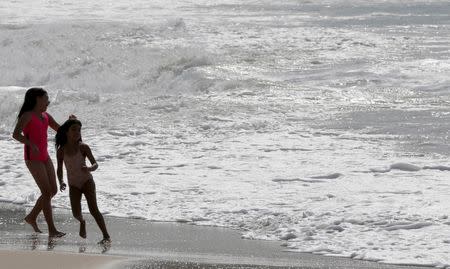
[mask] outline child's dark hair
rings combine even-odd
[[[75,119],[69,119],[62,125],[59,128],[55,137],[55,143],[56,149],[58,149],[64,146],[67,142],[67,133],[70,127],[75,124],[80,125],[78,126],[82,127],[82,123],[79,120]],[[80,140],[79,142],[81,142],[81,137]]]
[[[18,118],[19,118],[26,112],[33,110],[37,102],[37,97],[40,97],[45,95],[48,93],[42,88],[31,88],[27,90],[25,95],[24,102],[18,114]]]

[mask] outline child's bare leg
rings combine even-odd
[[[37,223],[37,218],[39,214],[43,208],[43,198],[41,195],[37,200],[34,207],[30,212],[24,219],[26,222],[32,226],[35,232],[42,233],[42,231],[38,228]],[[53,197],[57,192],[56,180],[54,172],[53,165],[51,159],[44,163],[44,164],[47,175],[49,181],[48,181],[50,188],[51,197]],[[27,161],[27,167],[29,168],[30,172],[33,176],[33,177],[38,176],[44,176],[43,171],[39,172],[39,169],[42,169],[40,162],[36,163],[31,161]]]
[[[55,170],[53,164],[52,160],[49,155],[47,162],[44,162],[44,163],[48,178],[49,186],[50,184],[50,189],[51,199],[56,195],[58,191],[57,187]],[[54,233],[49,235],[55,237],[60,237],[65,235],[66,234],[58,231],[57,231]]]
[[[31,225],[34,231],[38,233],[42,233],[37,224],[37,218],[39,214],[42,209],[42,196],[40,196],[37,200],[33,208],[29,214],[24,218],[24,221]]]
[[[41,192],[41,195],[32,211],[26,218],[25,216],[25,221],[31,225],[35,231],[40,231],[36,223],[36,219],[39,212],[41,208],[42,208],[47,224],[48,224],[49,236],[54,237],[60,237],[64,235],[64,233],[57,231],[53,221],[53,218],[51,204],[51,198],[56,194],[55,188],[52,183],[47,172],[46,164],[39,161],[27,161],[26,164]]]
[[[69,193],[72,212],[73,215],[75,219],[77,219],[80,223],[79,235],[83,238],[86,238],[86,233],[85,220],[83,219],[81,207],[81,203],[82,191],[75,187],[70,186],[69,189]]]
[[[103,234],[103,239],[105,239],[101,241],[107,240],[110,240],[110,237],[107,231],[107,230],[104,219],[98,208],[96,198],[96,191],[95,184],[93,180],[90,180],[84,184],[83,189],[84,194],[86,198],[90,213],[93,216],[97,223]]]
[[[42,204],[43,198],[41,195],[37,200],[33,208],[28,215],[24,218],[25,222],[26,222],[31,225],[35,232],[39,233],[43,233],[42,232],[37,225],[37,218],[43,208]],[[52,183],[51,185],[51,190],[52,198],[56,193],[57,192],[54,187]]]

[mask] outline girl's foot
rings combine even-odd
[[[42,231],[38,228],[37,223],[35,219],[33,220],[28,217],[30,216],[26,216],[24,220],[27,223],[32,226],[32,227],[34,231],[34,232],[38,233],[42,233]]]
[[[65,236],[63,235],[67,235],[65,233],[57,231],[51,233],[49,233],[49,237],[52,238],[59,238]]]
[[[80,228],[79,233],[80,237],[85,238],[86,238],[86,225],[85,220],[81,220],[83,221],[80,221]]]

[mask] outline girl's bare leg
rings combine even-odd
[[[40,196],[37,200],[34,207],[33,208],[30,213],[26,216],[24,220],[33,227],[34,231],[39,233],[43,232],[38,228],[37,223],[37,218],[42,209],[42,196]],[[47,174],[49,177],[49,182],[51,186],[51,190],[50,192],[52,196],[52,197],[57,193],[56,178],[53,165],[51,160],[49,157],[49,160],[45,163],[44,163],[46,170]],[[25,161],[27,162],[27,167],[30,169],[28,163],[32,161]],[[33,176],[33,172],[30,171]]]
[[[86,238],[86,233],[85,220],[83,219],[81,207],[81,202],[82,192],[78,188],[70,186],[69,189],[69,193],[72,212],[73,215],[75,219],[77,219],[80,223],[80,228],[79,233],[80,237],[85,238]]]
[[[104,219],[98,208],[96,198],[96,190],[94,180],[88,180],[83,186],[83,192],[86,198],[90,213],[93,216],[97,223],[103,234],[103,239],[105,239],[101,241],[107,240],[110,241],[110,237],[107,231],[107,230]]]
[[[45,165],[46,170],[50,186],[50,190],[52,195],[52,197],[56,195],[58,190],[57,188],[57,184],[55,170],[52,161],[49,156],[48,161],[44,163]]]
[[[41,192],[41,195],[38,199],[35,206],[28,216],[24,219],[29,223],[38,230],[36,222],[37,215],[38,215],[40,210],[42,209],[48,226],[49,236],[54,237],[60,237],[66,234],[57,231],[55,226],[53,220],[51,204],[51,199],[56,192],[50,181],[47,171],[47,166],[49,162],[45,163],[38,161],[27,161],[26,164]]]
[[[39,214],[42,209],[42,196],[40,196],[37,200],[33,208],[29,214],[24,218],[25,222],[26,222],[31,225],[35,232],[40,233],[42,233],[37,224],[37,218]]]
[[[50,157],[49,157],[47,161],[45,162],[45,166],[48,178],[48,179],[50,186],[50,190],[53,198],[57,193],[58,188],[57,190],[56,176],[54,166],[52,161]],[[65,235],[66,234],[58,231],[57,230],[55,234],[50,234],[50,236],[55,237],[60,237]]]

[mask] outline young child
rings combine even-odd
[[[79,120],[72,118],[63,123],[58,130],[55,138],[55,142],[57,150],[57,176],[60,183],[60,188],[62,192],[67,187],[63,181],[63,171],[62,167],[64,162],[66,168],[69,187],[69,193],[71,206],[73,215],[80,223],[79,236],[86,239],[86,228],[81,209],[81,199],[83,193],[87,201],[89,211],[96,221],[103,234],[103,239],[98,243],[105,244],[111,242],[110,237],[107,231],[104,219],[97,206],[95,184],[92,176],[90,172],[96,170],[98,166],[89,146],[81,141],[81,129],[82,125]],[[86,166],[86,157],[90,160],[91,166]]]
[[[56,176],[55,176],[53,163],[48,154],[48,148],[47,140],[49,127],[56,131],[60,126],[46,110],[50,103],[47,92],[42,88],[31,88],[26,91],[23,105],[18,113],[16,126],[13,132],[13,138],[24,144],[24,155],[25,163],[41,192],[41,194],[30,213],[24,218],[25,222],[31,225],[35,232],[42,233],[37,224],[37,218],[42,210],[48,226],[49,237],[63,237],[65,233],[58,231],[54,224],[51,200],[57,192]]]

